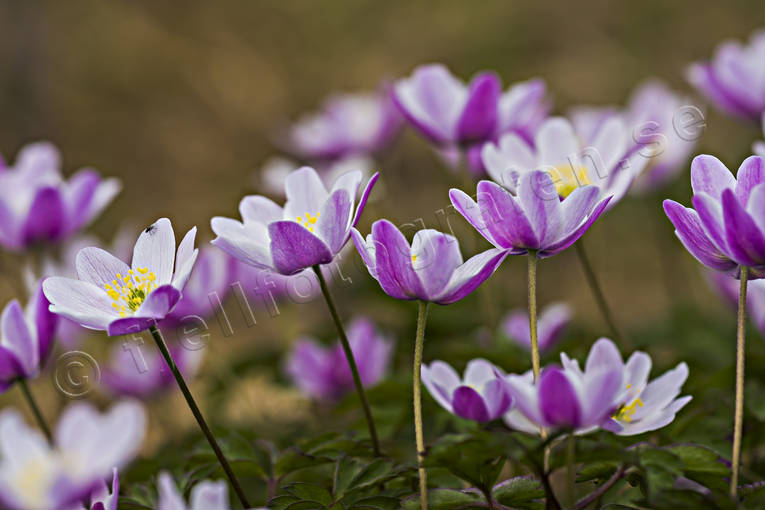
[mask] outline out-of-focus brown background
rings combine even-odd
[[[143,226],[161,216],[171,217],[178,233],[198,224],[202,243],[210,240],[209,218],[221,214],[235,216],[239,198],[255,191],[254,174],[267,157],[279,152],[273,142],[280,128],[334,92],[376,88],[381,82],[405,75],[420,63],[443,62],[464,79],[483,69],[495,69],[506,83],[538,76],[546,79],[558,114],[577,104],[622,103],[640,80],[655,75],[690,94],[684,75],[688,63],[711,56],[714,46],[726,38],[744,39],[765,21],[765,4],[761,1],[717,2],[613,1],[561,2],[455,1],[437,2],[383,1],[208,1],[162,2],[74,0],[63,2],[0,2],[0,153],[11,160],[22,143],[47,138],[62,148],[67,174],[84,165],[123,180],[124,191],[94,226],[94,231],[108,239],[116,227],[126,222]],[[690,197],[687,168],[665,195],[626,200],[596,224],[586,237],[590,255],[620,321],[632,329],[661,318],[672,301],[692,301],[719,314],[727,313],[699,279],[699,266],[681,249],[660,209],[660,200],[668,195],[687,203]],[[422,217],[428,226],[437,226],[434,211],[447,205],[448,175],[420,137],[408,130],[379,162],[385,193],[365,214],[363,229],[381,215],[399,223]],[[575,307],[577,320],[597,328],[602,324],[575,257],[567,252],[540,265],[540,301],[567,300]],[[219,354],[265,341],[287,341],[317,325],[331,339],[331,330],[319,308],[315,315],[286,311],[283,316],[237,335],[238,341],[217,345],[213,363],[225,374],[226,362]],[[710,109],[707,129],[697,152],[712,152],[734,167],[748,154],[751,143],[762,135],[757,125],[745,126]],[[509,260],[488,284],[499,307],[525,305],[525,261]],[[373,307],[352,288],[337,292],[342,307]],[[433,321],[461,312],[460,305],[435,311]],[[375,313],[394,324],[410,321],[384,310]],[[353,278],[368,280],[357,268]],[[364,292],[380,292],[368,284]]]

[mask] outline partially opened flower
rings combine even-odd
[[[103,479],[91,493],[89,498],[87,507],[80,503],[66,510],[118,510],[119,490],[119,480],[117,467],[113,469],[111,492]]]
[[[61,173],[59,152],[51,143],[40,142],[27,145],[20,150],[14,165],[7,168],[0,163],[0,246],[13,251],[23,250],[36,243],[58,243],[70,237],[92,222],[119,192],[121,185],[117,179],[102,179],[98,173],[91,169],[82,169],[66,180]]]
[[[687,250],[700,262],[710,268],[738,276],[741,265],[750,268],[750,278],[762,277],[765,273],[765,187],[765,160],[757,156],[748,157],[740,166],[736,178],[720,160],[711,155],[701,155],[694,158],[691,167],[691,182],[694,195],[692,200],[693,208],[687,208],[672,200],[663,201],[664,211],[675,227],[675,233]]]
[[[514,193],[524,175],[541,170],[550,174],[556,191],[562,197],[566,197],[578,188],[591,185],[600,190],[600,198],[613,197],[608,207],[613,207],[624,195],[648,160],[634,151],[636,147],[630,130],[623,120],[617,116],[605,118],[602,123],[592,126],[592,133],[579,133],[566,118],[556,117],[545,120],[537,132],[532,146],[522,138],[512,133],[503,135],[497,144],[489,143],[483,146],[482,153],[483,162],[489,175],[493,180]]]
[[[178,248],[177,255],[175,237],[170,220],[162,218],[144,230],[136,242],[133,253],[132,267],[104,250],[94,247],[81,249],[76,260],[78,279],[62,277],[49,277],[43,283],[45,295],[51,303],[51,311],[92,329],[105,330],[111,336],[143,331],[166,317],[180,299],[182,291],[190,275],[198,253],[194,246],[196,227],[192,228],[184,237]]]
[[[562,202],[551,176],[546,172],[538,170],[521,175],[517,188],[517,197],[497,183],[490,181],[479,181],[477,188],[477,202],[461,190],[455,189],[450,190],[450,199],[457,211],[485,238],[496,247],[504,249],[515,255],[525,254],[531,251],[536,252],[538,258],[549,257],[565,249],[579,239],[605,209],[610,197],[602,197],[597,187],[589,185],[576,187]]]
[[[368,179],[372,174],[374,163],[367,155],[350,155],[339,159],[316,163],[314,167],[326,188],[330,186],[342,175],[352,171],[362,171],[362,179]],[[285,198],[285,183],[288,175],[302,166],[298,163],[282,157],[272,157],[265,162],[258,175],[257,186],[270,195]]]
[[[56,317],[48,310],[49,304],[39,284],[25,310],[16,299],[6,305],[0,317],[0,391],[4,391],[18,379],[27,379],[37,376],[53,345],[53,338],[56,327]]]
[[[688,71],[688,79],[693,86],[719,109],[729,114],[757,121],[765,110],[765,76],[762,72],[762,63],[765,56],[765,32],[757,31],[751,37],[748,45],[744,45],[737,41],[725,41],[718,46],[711,61],[693,64]]]
[[[491,276],[507,255],[505,250],[498,248],[489,249],[463,262],[458,241],[452,236],[430,229],[420,230],[415,234],[411,246],[401,232],[388,219],[374,221],[371,234],[365,239],[356,229],[352,230],[353,241],[367,268],[388,295],[397,299],[410,300],[416,299],[441,304],[451,304],[465,297]]]
[[[538,318],[537,330],[539,347],[540,351],[548,350],[560,340],[564,331],[571,321],[572,315],[572,308],[564,303],[554,303],[543,308],[540,312]],[[518,344],[528,349],[531,347],[530,326],[528,313],[527,309],[517,309],[510,312],[503,321],[501,327],[504,334]]]
[[[356,194],[361,181],[361,171],[348,172],[336,180],[330,191],[325,188],[315,170],[307,166],[291,173],[286,179],[285,186],[287,200],[283,208],[264,196],[247,196],[240,202],[240,211],[243,221],[220,217],[212,218],[211,225],[217,237],[212,243],[238,259],[256,267],[271,269],[282,274],[288,275],[316,265],[330,263],[347,242],[351,229],[358,221],[378,174],[374,175],[369,181],[356,209]]]
[[[624,364],[617,347],[611,340],[603,338],[598,340],[591,349],[584,372],[580,368],[577,361],[569,359],[564,353],[560,355],[566,370],[578,375],[583,380],[586,376],[586,372],[593,370],[615,369],[622,374],[622,390],[615,400],[616,410],[600,427],[620,435],[635,435],[661,428],[672,422],[677,412],[689,402],[692,397],[686,396],[678,398],[681,388],[688,376],[688,366],[683,363],[654,380],[649,382],[652,361],[649,355],[640,351],[634,352]]]
[[[110,361],[103,369],[100,382],[111,395],[133,397],[143,399],[154,397],[174,387],[175,383],[173,376],[159,352],[151,343],[137,344],[122,343],[112,347]],[[193,350],[190,346],[173,344],[169,346],[169,351],[176,365],[186,380],[192,380],[196,374],[203,357],[204,351],[201,347]]]
[[[103,485],[105,478],[113,475],[113,469],[123,467],[137,454],[145,433],[146,417],[143,408],[135,402],[121,402],[102,414],[88,404],[80,403],[69,406],[59,420],[55,433],[55,447],[51,447],[37,430],[28,428],[16,410],[7,410],[0,414],[0,500],[3,506],[15,510],[60,510],[81,502]],[[114,495],[119,490],[113,486]]]
[[[310,397],[323,400],[334,400],[353,390],[352,375],[340,343],[327,347],[321,346],[314,339],[304,338],[297,342],[289,356],[286,366],[288,374],[303,393]],[[357,318],[349,324],[347,334],[362,383],[366,387],[371,387],[378,383],[386,373],[393,350],[394,342],[378,331],[373,322],[365,318]]]
[[[480,158],[476,156],[484,142],[496,139],[501,133],[514,132],[530,142],[536,130],[549,109],[544,81],[536,79],[519,83],[502,92],[500,79],[493,73],[487,72],[478,73],[468,85],[452,75],[445,66],[438,64],[419,66],[409,78],[400,79],[394,86],[393,98],[402,113],[413,126],[438,147],[444,149],[457,149],[467,152],[467,159],[473,170],[483,172]]]
[[[230,510],[227,484],[223,481],[214,481],[204,480],[196,484],[191,491],[189,505],[187,505],[177,488],[171,475],[165,471],[159,474],[158,483],[159,497],[157,510]]]
[[[513,400],[503,379],[503,375],[498,368],[486,360],[480,358],[469,361],[462,380],[455,370],[445,362],[435,361],[429,365],[422,365],[422,381],[434,399],[446,410],[460,417],[480,422],[488,422],[499,418],[508,411],[512,404]]]
[[[684,167],[698,139],[697,133],[692,131],[700,128],[694,115],[701,112],[690,98],[681,96],[658,79],[651,79],[640,84],[632,93],[625,108],[621,110],[612,107],[578,108],[571,112],[571,119],[577,133],[582,134],[587,142],[595,139],[599,131],[610,118],[622,118],[634,143],[630,144],[630,148],[648,161],[631,188],[629,192],[644,193],[657,189],[675,177]]]
[[[344,158],[353,155],[370,155],[383,149],[397,133],[401,124],[400,116],[386,90],[373,93],[363,93],[336,95],[329,97],[318,112],[303,116],[290,128],[287,137],[287,148],[301,158],[312,161]]]

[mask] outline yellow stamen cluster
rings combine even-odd
[[[570,165],[562,165],[554,167],[550,171],[550,175],[559,195],[564,198],[571,194],[578,187],[592,184],[586,168],[582,166],[575,169]]]
[[[644,405],[643,401],[639,398],[635,398],[630,404],[626,405],[622,405],[613,416],[614,419],[624,421],[628,423],[632,422],[632,415],[634,415],[638,408],[642,408]],[[628,384],[627,387],[628,390],[632,388],[632,384]]]
[[[148,268],[136,268],[136,271],[129,269],[127,276],[117,272],[116,278],[110,283],[105,283],[105,288],[108,296],[113,300],[112,307],[119,312],[120,317],[126,317],[128,311],[134,312],[139,308],[150,292],[157,288],[156,277],[155,273],[149,271]]]
[[[412,266],[413,265],[414,265],[417,259],[417,255],[415,254],[416,255],[411,255]]]
[[[297,222],[306,228],[313,233],[315,225],[319,218],[321,212],[317,212],[314,217],[310,213],[306,212],[305,215],[305,221],[302,216],[297,216]]]

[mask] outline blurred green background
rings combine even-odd
[[[215,215],[235,216],[239,198],[256,190],[256,173],[266,158],[279,152],[273,141],[281,129],[303,112],[315,109],[332,92],[375,89],[381,82],[409,74],[417,64],[443,62],[464,79],[483,69],[493,69],[508,83],[537,76],[546,79],[558,114],[577,104],[623,103],[634,86],[647,77],[657,77],[690,94],[684,75],[688,63],[709,57],[717,43],[727,38],[745,39],[765,21],[765,2],[666,1],[618,2],[400,1],[195,1],[175,2],[74,0],[0,2],[0,152],[10,160],[23,143],[48,138],[62,149],[66,174],[86,165],[123,180],[124,191],[93,227],[107,240],[121,224],[146,225],[163,215],[172,218],[177,233],[199,225],[201,243],[210,240],[209,219]],[[666,193],[640,199],[629,198],[598,222],[585,237],[592,260],[617,317],[639,344],[678,307],[693,306],[725,321],[733,317],[701,280],[700,266],[681,248],[659,206],[665,196],[689,203],[688,167]],[[447,190],[454,182],[420,137],[408,130],[377,164],[382,176],[379,198],[366,211],[361,231],[380,216],[401,224],[422,217],[427,227],[439,226],[434,212],[448,205]],[[282,306],[283,315],[273,320],[261,314],[256,328],[238,328],[236,338],[214,343],[205,377],[238,377],[229,360],[263,345],[279,345],[305,332],[334,339],[321,302],[309,306]],[[509,259],[487,285],[491,305],[483,307],[478,296],[432,313],[433,337],[453,324],[477,325],[483,312],[492,330],[509,307],[526,306],[525,261]],[[577,331],[588,331],[582,349],[606,331],[573,253],[564,253],[540,264],[540,304],[562,299],[575,307]],[[397,331],[411,331],[416,307],[387,300],[357,264],[348,270],[355,284],[335,291],[345,316],[366,311]],[[733,168],[749,153],[752,142],[762,136],[759,126],[746,125],[709,110],[707,129],[696,151],[716,154]],[[267,380],[252,383],[267,387],[267,400],[252,396],[251,412],[284,417],[284,408],[296,413],[293,400],[279,401]],[[451,221],[464,236],[463,253],[468,257],[480,248],[459,217]],[[650,340],[657,352],[675,340],[662,328]],[[435,342],[426,348],[426,361],[442,355]],[[733,349],[723,349],[722,366],[732,362]],[[408,354],[411,342],[401,334],[398,345]],[[262,361],[278,373],[277,355]]]

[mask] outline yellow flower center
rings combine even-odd
[[[416,255],[411,255],[411,260],[413,267],[417,259],[417,255],[415,254]]]
[[[315,225],[319,218],[321,212],[317,212],[314,217],[310,213],[306,212],[305,215],[305,220],[302,215],[297,217],[297,222],[306,228],[313,233]]]
[[[575,169],[570,165],[560,165],[550,169],[550,174],[559,196],[564,198],[571,194],[575,189],[581,186],[592,184],[586,168],[582,166]]]
[[[152,291],[157,288],[156,278],[155,273],[149,272],[148,268],[136,268],[135,272],[131,268],[124,277],[121,273],[117,273],[116,278],[110,283],[105,283],[105,288],[108,296],[113,300],[112,307],[119,312],[120,317],[126,317],[128,311],[134,312],[138,309]]]
[[[612,417],[616,420],[620,420],[629,423],[632,421],[632,417],[638,409],[644,406],[643,401],[639,398],[635,398],[630,404],[621,406]],[[628,384],[627,387],[628,390],[632,388],[632,384]]]

